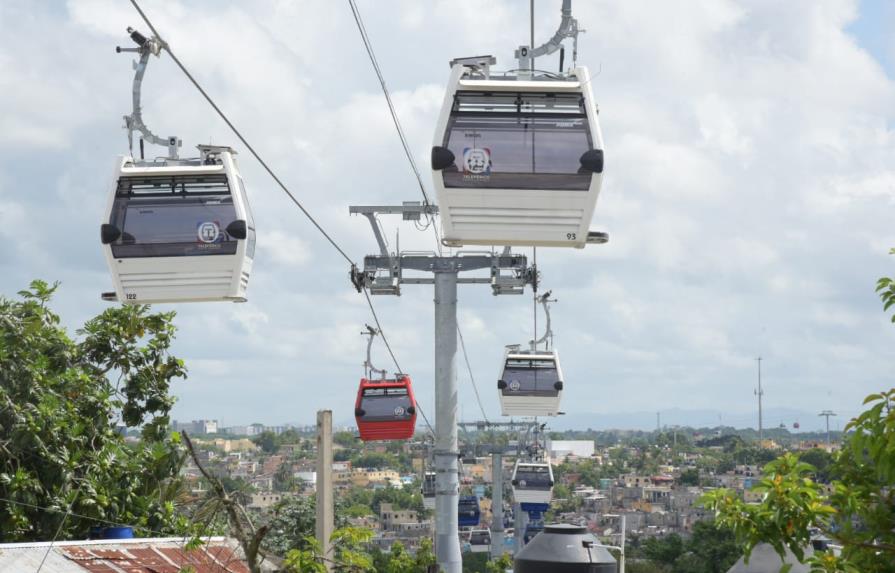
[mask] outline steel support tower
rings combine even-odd
[[[458,421],[458,394],[456,364],[457,342],[457,284],[489,284],[494,295],[523,293],[525,285],[536,282],[536,272],[528,267],[525,255],[511,254],[508,248],[499,253],[459,253],[445,257],[434,253],[401,253],[398,248],[390,253],[377,221],[377,214],[401,214],[404,220],[418,221],[423,217],[434,217],[438,207],[407,201],[402,206],[351,206],[349,213],[363,215],[369,220],[379,247],[379,254],[365,256],[363,269],[352,269],[351,282],[358,290],[367,289],[374,295],[399,295],[403,284],[434,284],[435,449],[434,460],[436,474],[435,535],[436,560],[440,571],[447,573],[462,573],[462,562],[458,532],[459,472]],[[460,277],[461,272],[488,270],[487,276]]]

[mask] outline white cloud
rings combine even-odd
[[[688,6],[633,0],[627,2],[574,4],[582,28],[579,62],[590,66],[606,144],[607,173],[593,228],[611,231],[611,243],[582,252],[538,251],[545,288],[555,288],[554,327],[569,383],[568,412],[702,406],[739,409],[738,384],[751,383],[754,355],[764,354],[776,377],[775,400],[811,408],[859,402],[863,394],[890,382],[892,336],[872,291],[876,275],[891,274],[891,211],[895,181],[895,83],[845,29],[859,15],[857,2],[700,0]],[[367,221],[347,215],[348,204],[388,204],[421,198],[347,6],[337,2],[220,2],[212,9],[190,0],[145,1],[145,8],[176,52],[307,208],[356,262],[375,248]],[[44,4],[13,0],[0,6],[0,190],[1,292],[9,296],[36,276],[63,280],[60,312],[71,320],[103,309],[95,294],[109,288],[95,231],[107,196],[110,159],[125,149],[120,117],[130,111],[131,55],[115,55],[114,45],[128,45],[125,26],[144,27],[127,3],[105,0]],[[178,306],[178,351],[193,366],[191,379],[178,387],[182,417],[226,417],[244,421],[310,420],[314,408],[327,406],[348,420],[365,350],[360,328],[371,319],[364,299],[350,287],[346,263],[304,218],[165,56],[152,60],[144,87],[145,117],[154,131],[181,135],[187,148],[208,140],[236,145],[258,224],[258,256],[246,304]],[[494,52],[501,68],[513,68],[512,50],[527,41],[528,4],[507,2],[394,0],[359,3],[411,147],[428,189],[427,157],[451,57]],[[483,287],[461,287],[461,318],[476,379],[492,381],[503,345],[531,337],[531,299],[493,296]],[[401,298],[376,297],[375,306],[402,367],[412,373],[424,405],[432,400],[432,287],[407,285]],[[433,236],[389,216],[381,220],[393,249],[398,228],[403,249],[433,250]],[[559,16],[558,3],[537,3],[539,39],[551,34]],[[496,411],[492,384],[479,382],[486,409]],[[466,414],[478,409],[464,381],[460,399]],[[376,344],[375,360],[391,368],[384,345]],[[553,70],[555,57],[538,63]]]
[[[271,262],[294,267],[303,266],[312,259],[312,252],[308,243],[294,235],[278,230],[271,230],[264,234],[258,241],[259,256],[263,259],[268,257]]]

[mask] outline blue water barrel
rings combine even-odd
[[[106,527],[103,532],[103,539],[129,539],[134,538],[134,531],[132,527]]]

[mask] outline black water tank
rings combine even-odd
[[[618,569],[616,561],[606,548],[594,546],[600,543],[582,526],[560,524],[546,526],[543,532],[535,536],[516,556],[514,562],[514,573],[617,573]]]

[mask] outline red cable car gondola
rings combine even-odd
[[[361,379],[355,406],[355,415],[361,441],[403,440],[411,438],[415,432],[416,412],[415,401],[410,377],[399,373],[397,379],[369,380],[365,378]]]

